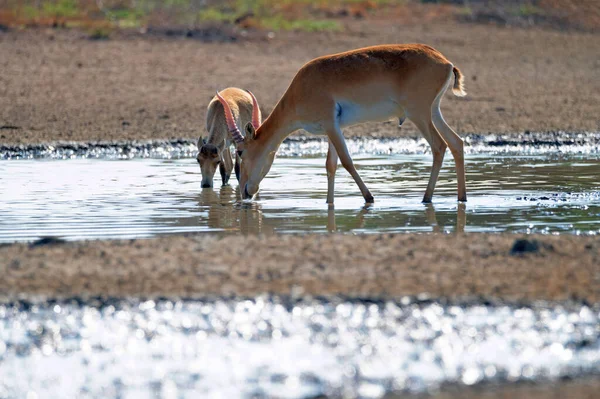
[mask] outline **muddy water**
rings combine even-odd
[[[596,154],[513,155],[509,154],[469,154],[466,159],[469,199],[466,204],[457,204],[455,175],[451,156],[445,161],[432,205],[423,205],[421,200],[429,174],[431,156],[426,154],[397,154],[393,155],[357,155],[354,160],[359,172],[375,197],[375,204],[367,208],[352,178],[340,166],[336,181],[336,201],[334,210],[325,205],[326,180],[323,157],[278,157],[263,184],[257,200],[249,203],[239,201],[237,187],[217,185],[214,189],[200,189],[200,171],[194,159],[146,159],[112,160],[100,159],[0,161],[0,242],[32,240],[45,235],[76,239],[150,237],[159,234],[187,232],[254,233],[350,232],[355,233],[456,231],[475,232],[518,232],[596,234],[600,233],[600,156]]]

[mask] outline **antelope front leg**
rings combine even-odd
[[[367,204],[374,203],[374,199],[370,192],[362,180],[355,168],[353,162],[349,153],[342,133],[338,126],[334,130],[328,133],[330,141],[330,145],[333,144],[343,166],[351,175],[358,186]]]
[[[333,205],[334,201],[334,190],[335,176],[337,168],[338,160],[338,155],[334,146],[330,140],[329,142],[328,152],[327,156],[326,165],[328,183],[327,200],[327,204]]]
[[[221,164],[219,165],[220,169],[220,173],[222,178],[222,184],[227,185],[230,178],[233,167],[233,163],[230,151],[227,145],[223,152],[223,158]]]
[[[235,164],[234,168],[236,177],[239,183],[240,177],[240,166],[241,160],[236,150],[235,155]]]

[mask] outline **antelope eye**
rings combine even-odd
[[[199,158],[196,158],[198,164],[199,163],[200,165],[200,161],[201,162]]]

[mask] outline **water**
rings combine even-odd
[[[0,399],[28,397],[130,398],[263,397],[298,398],[317,396],[379,398],[388,392],[425,392],[446,383],[469,385],[488,382],[532,381],[597,374],[600,367],[600,308],[596,305],[539,303],[520,306],[416,300],[409,298],[379,302],[361,300],[259,297],[255,298],[87,300],[0,303]],[[28,241],[44,236],[84,239],[151,237],[160,234],[190,232],[229,234],[330,232],[363,233],[396,232],[534,232],[546,234],[599,234],[600,226],[600,153],[597,146],[573,135],[571,146],[506,144],[483,139],[467,147],[468,204],[458,204],[452,159],[448,154],[432,205],[421,204],[432,160],[422,140],[357,140],[349,142],[356,166],[377,201],[367,208],[355,184],[341,166],[337,175],[335,209],[326,206],[325,142],[293,141],[283,147],[255,202],[241,202],[235,187],[200,188],[200,175],[191,143],[122,146],[71,146],[0,150],[0,242]]]
[[[241,204],[236,187],[221,187],[217,173],[215,189],[200,189],[200,171],[194,159],[135,158],[131,159],[9,160],[0,161],[0,242],[27,241],[44,236],[56,236],[68,239],[127,238],[151,237],[160,234],[189,232],[234,233],[255,234],[323,232],[366,233],[393,232],[425,232],[438,231],[596,234],[600,233],[600,153],[524,155],[472,153],[466,157],[468,193],[467,204],[458,204],[456,200],[456,183],[452,158],[448,155],[441,173],[432,205],[425,206],[421,201],[429,175],[431,155],[414,153],[379,155],[358,154],[354,158],[357,169],[375,197],[375,204],[367,209],[358,189],[346,171],[340,165],[336,180],[335,210],[325,205],[326,187],[325,161],[322,156],[278,157],[263,184],[257,201]]]
[[[58,302],[29,305],[17,304],[0,305],[0,398],[31,397],[95,398],[100,397],[140,398],[223,398],[260,397],[298,398],[315,396],[378,398],[391,391],[422,392],[448,382],[469,385],[486,381],[503,382],[567,377],[597,372],[600,365],[600,308],[585,306],[553,306],[545,304],[529,307],[419,302],[407,298],[384,302],[303,300],[297,301],[280,298],[259,297],[254,299],[186,301],[181,300]]]
[[[176,139],[174,140],[153,140],[98,142],[62,142],[51,144],[17,145],[0,145],[0,160],[35,159],[72,159],[77,158],[108,159],[155,158],[169,159],[194,157],[197,153],[196,140]],[[521,155],[568,154],[600,154],[600,132],[588,132],[572,133],[556,132],[495,135],[467,134],[463,136],[466,154],[517,154]],[[351,154],[366,155],[412,154],[430,152],[430,147],[424,139],[405,137],[384,138],[378,139],[366,138],[350,138],[345,141]],[[278,156],[326,156],[328,144],[326,139],[316,136],[307,137],[291,137],[285,140],[278,150]]]

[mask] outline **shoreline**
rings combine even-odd
[[[132,157],[153,158],[152,151],[158,149],[168,148],[182,157],[191,156],[189,152],[196,151],[196,140],[192,138],[179,138],[175,139],[108,140],[90,141],[54,141],[25,144],[0,144],[0,160],[51,158],[60,158],[59,154],[68,152],[70,157],[86,157],[101,158],[105,155],[110,157],[116,154]],[[520,146],[529,146],[536,149],[543,148],[559,150],[583,147],[600,147],[600,131],[571,131],[530,132],[520,132],[499,134],[495,133],[485,134],[468,133],[462,136],[465,143],[465,148],[483,146],[500,150],[511,147]],[[370,136],[351,136],[346,140],[375,140],[383,142],[391,142],[395,140],[405,140],[409,142],[425,141],[421,136],[392,137],[388,136],[368,135]],[[284,140],[283,144],[326,143],[326,137],[307,134],[294,134]]]

